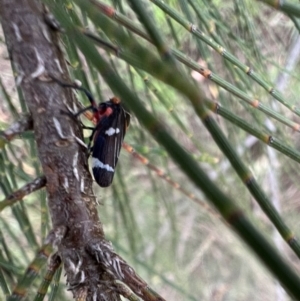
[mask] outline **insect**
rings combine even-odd
[[[86,127],[83,128],[91,129],[92,131],[88,148],[92,156],[92,168],[94,177],[99,186],[103,187],[107,187],[112,183],[116,166],[118,161],[120,150],[128,127],[130,123],[130,114],[124,109],[120,103],[120,98],[114,97],[105,102],[100,103],[97,105],[93,97],[89,91],[75,83],[71,84],[62,82],[52,76],[49,76],[57,83],[64,87],[69,87],[74,89],[83,91],[90,101],[91,105],[78,112],[72,116],[77,117],[86,111],[92,110],[93,114],[93,119],[97,125],[94,128]]]
[[[92,168],[95,179],[99,186],[104,187],[109,186],[112,182],[121,147],[128,127],[130,122],[130,114],[124,110],[120,103],[120,99],[114,97],[107,101],[99,104],[97,111],[94,111],[94,117],[98,123],[92,133],[91,139],[93,139],[92,156]]]

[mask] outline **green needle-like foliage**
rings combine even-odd
[[[299,74],[287,63],[292,53],[291,46],[299,33],[298,25],[299,5],[289,1],[254,1],[250,0],[210,1],[197,0],[179,1],[144,0],[112,1],[79,0],[73,1],[49,1],[44,1],[61,25],[60,37],[72,79],[79,79],[100,103],[116,94],[133,117],[125,139],[140,155],[136,156],[122,150],[113,185],[105,190],[95,186],[100,216],[107,238],[111,240],[117,253],[127,260],[157,293],[169,300],[274,300],[281,298],[300,300],[300,279],[297,273],[300,265],[298,188],[300,113],[297,102],[299,91]],[[15,291],[18,297],[10,296],[10,301],[26,294],[30,300],[68,300],[59,262],[46,266],[46,259],[52,249],[41,247],[51,228],[45,192],[41,191],[26,195],[31,183],[42,177],[31,127],[17,135],[11,135],[8,129],[23,116],[26,110],[21,92],[15,93],[11,75],[1,75],[0,134],[0,222],[1,226],[0,269],[1,299]],[[76,95],[83,105],[88,105],[87,98],[80,92]],[[288,295],[278,296],[279,284],[283,286]],[[137,295],[128,293],[127,300],[137,300]],[[286,88],[282,89],[280,80],[284,75]],[[88,119],[82,118],[83,123],[92,126]],[[201,203],[210,204],[207,210]]]

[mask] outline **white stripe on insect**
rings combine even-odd
[[[114,170],[111,166],[107,164],[103,164],[98,158],[92,157],[92,168],[100,168],[108,170],[106,171],[114,172]]]
[[[106,132],[105,130],[105,134],[109,135],[107,136],[113,136],[111,135],[118,134],[120,132],[119,128],[113,129],[115,128],[110,127]]]

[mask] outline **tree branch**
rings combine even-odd
[[[136,275],[133,269],[118,255],[114,251],[110,243],[105,240],[103,229],[98,217],[92,186],[92,179],[89,172],[86,151],[78,141],[82,141],[82,133],[79,122],[62,113],[72,106],[75,102],[71,89],[64,88],[49,79],[47,73],[66,81],[68,80],[67,69],[63,54],[60,49],[57,29],[45,24],[49,19],[42,5],[36,0],[0,0],[0,15],[9,53],[15,69],[22,75],[22,80],[19,84],[32,117],[33,127],[40,160],[46,181],[46,188],[53,229],[48,240],[58,249],[57,253],[64,265],[68,285],[76,300],[120,300],[120,293],[127,296],[131,294],[120,285],[120,281],[125,283],[134,293],[146,300],[164,300],[148,288],[146,283]],[[17,295],[18,289],[13,292]]]

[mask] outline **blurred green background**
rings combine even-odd
[[[192,23],[212,41],[226,49],[241,65],[250,66],[257,73],[257,79],[248,74],[202,39],[177,22],[173,16],[164,11],[153,1],[143,1],[144,6],[167,46],[181,53],[215,76],[224,80],[224,85],[204,77],[189,66],[180,63],[182,72],[195,83],[211,103],[217,102],[234,116],[243,120],[250,126],[248,131],[218,115],[214,115],[217,123],[243,162],[251,171],[285,222],[297,235],[300,221],[299,212],[298,162],[285,154],[292,154],[299,159],[299,134],[295,129],[299,121],[297,108],[299,91],[299,63],[300,45],[298,20],[257,1],[243,0],[218,1],[206,0],[164,1],[187,24]],[[261,262],[226,224],[215,210],[195,202],[194,198],[208,204],[206,197],[181,170],[162,145],[156,142],[131,111],[132,117],[125,141],[189,193],[195,196],[191,198],[163,179],[130,153],[122,149],[113,185],[105,190],[95,185],[95,193],[99,202],[99,215],[108,239],[112,241],[115,248],[157,292],[168,300],[210,300],[214,301],[291,300]],[[299,259],[279,235],[270,221],[236,174],[228,160],[198,117],[186,96],[165,83],[119,57],[104,47],[98,50],[133,93],[137,95],[145,108],[164,124],[167,130],[202,168],[213,182],[242,209],[246,216],[291,265],[299,273]],[[52,226],[46,205],[46,192],[42,190],[25,197],[23,201],[2,210],[0,217],[0,261],[1,275],[12,288],[34,257]],[[0,200],[4,200],[7,195],[41,175],[41,168],[37,157],[33,133],[27,131],[0,149]],[[61,36],[72,78],[81,80],[99,101],[107,100],[114,94],[97,70],[73,42],[72,38],[66,34]],[[27,110],[24,101],[18,97],[3,35],[0,50],[1,81],[0,102],[0,130],[5,130]],[[127,47],[109,36],[106,28],[100,28],[88,19],[88,15],[72,2],[60,1],[61,8],[77,26],[80,19],[82,26],[122,50]],[[101,1],[115,8],[119,14],[111,21],[155,53],[155,47],[118,23],[118,15],[128,17],[140,31],[145,29],[127,1]],[[57,300],[71,300],[71,296],[65,290],[65,278],[61,276]],[[286,152],[275,150],[262,141],[271,134]],[[30,289],[28,300],[32,300],[43,277],[44,268]],[[268,113],[248,105],[256,99],[271,112]],[[262,136],[261,141],[249,133],[252,127]],[[87,105],[86,97],[78,92],[79,101]],[[244,93],[247,105],[236,93]],[[275,97],[287,102],[287,106],[282,105]],[[264,87],[277,89],[270,94]],[[278,121],[272,117],[277,114],[283,117]],[[147,66],[147,58],[138,57]],[[240,90],[234,94],[230,87]],[[0,290],[0,300],[5,298]],[[83,118],[85,124],[90,123]]]

